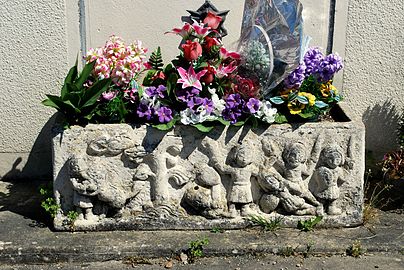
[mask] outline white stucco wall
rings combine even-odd
[[[404,6],[402,0],[381,1],[353,0],[349,2],[345,57],[344,88],[346,102],[354,114],[362,117],[366,127],[366,146],[368,150],[373,151],[375,158],[380,158],[385,151],[391,150],[395,143],[395,131],[397,124],[397,117],[404,108],[404,67],[403,63],[404,55]]]
[[[51,169],[50,159],[49,128],[48,121],[54,110],[43,107],[39,102],[44,99],[46,93],[59,94],[60,85],[69,67],[74,63],[77,53],[84,44],[89,48],[95,46],[102,46],[110,34],[120,35],[129,42],[135,39],[140,39],[152,50],[161,45],[166,61],[177,55],[178,37],[171,35],[163,35],[164,32],[181,25],[180,17],[187,14],[186,9],[197,9],[204,0],[81,0],[36,0],[14,1],[0,0],[0,45],[3,50],[0,54],[0,84],[2,88],[0,95],[0,177],[25,178],[49,177]],[[403,8],[399,0],[393,0],[389,7],[381,1],[354,0],[349,5],[349,17],[345,17],[349,0],[337,1],[337,11],[334,48],[346,57],[346,69],[344,75],[344,84],[341,75],[338,85],[343,86],[346,100],[355,114],[361,116],[365,113],[365,122],[368,128],[367,145],[369,149],[383,151],[393,145],[393,124],[388,116],[397,112],[397,108],[403,106],[403,90],[400,86],[400,80],[404,78],[400,61],[403,57],[403,32],[399,29],[403,21]],[[329,1],[301,0],[304,5],[305,28],[308,34],[313,36],[312,44],[327,47],[328,36]],[[244,0],[213,0],[214,4],[221,10],[230,9],[226,24],[230,35],[224,39],[226,46],[231,46],[239,36]],[[385,111],[378,113],[377,108],[391,99],[391,104],[384,107]],[[86,23],[80,34],[79,19]],[[80,1],[85,6],[84,10],[79,9]],[[345,52],[345,35],[347,44]]]

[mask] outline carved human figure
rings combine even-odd
[[[319,137],[313,148],[312,152],[309,159],[307,159],[306,148],[303,143],[297,142],[291,143],[286,146],[281,153],[282,160],[279,159],[280,151],[278,146],[266,140],[262,141],[263,150],[266,157],[265,166],[260,168],[260,176],[258,179],[260,186],[265,193],[260,200],[260,205],[264,212],[269,212],[274,210],[280,203],[286,211],[292,213],[299,215],[312,214],[322,214],[322,206],[309,190],[308,183],[312,175],[320,153],[322,139]]]
[[[349,172],[343,167],[342,167],[345,163],[344,153],[341,147],[337,145],[331,145],[324,148],[321,153],[321,161],[323,164],[322,166],[318,167],[314,176],[316,187],[315,195],[319,200],[328,205],[326,213],[330,215],[339,215],[343,211],[338,207],[337,202],[340,196],[340,190],[339,185],[346,181],[346,177]]]
[[[211,160],[214,167],[222,174],[230,174],[232,181],[232,185],[229,193],[228,200],[230,217],[235,217],[238,215],[236,205],[241,205],[241,210],[240,212],[241,216],[247,216],[255,212],[250,208],[253,201],[251,186],[251,176],[258,176],[259,169],[253,162],[253,152],[249,145],[239,145],[232,149],[234,152],[234,157],[230,166],[225,163],[225,158],[219,154],[219,147],[216,141],[209,141],[208,143],[204,143],[206,148],[208,149],[211,155]]]
[[[98,183],[103,180],[101,175],[95,173],[90,171],[87,165],[87,161],[81,158],[74,157],[70,159],[70,180],[73,186],[74,193],[73,194],[73,204],[76,206],[79,213],[79,217],[78,218],[82,220],[97,221],[98,217],[94,215],[92,210],[94,206],[93,203],[93,197],[98,194]]]

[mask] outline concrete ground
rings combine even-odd
[[[38,192],[38,182],[5,183],[0,181],[0,269],[165,269],[309,269],[404,269],[404,215],[402,210],[387,212],[379,212],[378,217],[373,219],[371,223],[361,227],[336,229],[316,229],[311,232],[302,232],[296,229],[285,228],[272,232],[264,232],[259,228],[219,232],[201,231],[125,231],[103,232],[54,232],[49,228],[47,218],[39,206],[41,199]],[[209,244],[204,247],[204,256],[198,259],[192,264],[183,264],[189,261],[180,257],[181,251],[187,250],[189,242],[207,237]],[[353,258],[347,250],[354,246],[360,258]]]

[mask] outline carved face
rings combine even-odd
[[[334,169],[343,164],[343,156],[341,152],[338,148],[333,148],[329,147],[331,148],[326,148],[324,153],[325,161],[329,168]]]
[[[289,168],[295,168],[299,166],[300,164],[305,162],[306,158],[306,153],[303,145],[299,143],[295,143],[297,144],[293,144],[286,149],[285,150],[283,156],[284,161]]]
[[[252,163],[252,158],[253,160],[252,153],[253,151],[244,146],[241,146],[237,148],[235,158],[237,165],[244,167]]]

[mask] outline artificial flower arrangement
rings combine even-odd
[[[148,61],[146,57],[147,49],[143,48],[140,40],[128,45],[119,37],[112,35],[103,47],[90,50],[85,57],[87,63],[79,76],[76,64],[69,72],[65,80],[60,96],[47,95],[44,105],[54,107],[65,116],[66,127],[73,125],[85,125],[89,123],[119,123],[150,124],[161,130],[171,129],[176,124],[191,125],[204,132],[210,131],[217,124],[240,126],[248,122],[255,126],[261,122],[266,124],[300,121],[313,121],[328,113],[332,106],[341,100],[341,96],[332,84],[332,78],[343,66],[341,58],[337,54],[324,55],[319,48],[310,48],[305,54],[299,66],[276,87],[270,96],[262,94],[262,90],[267,82],[263,78],[269,55],[260,42],[251,42],[239,52],[227,50],[223,45],[220,27],[223,18],[210,10],[203,19],[187,22],[180,28],[175,28],[169,33],[181,36],[180,55],[167,65],[163,64],[160,47],[154,51]]]

